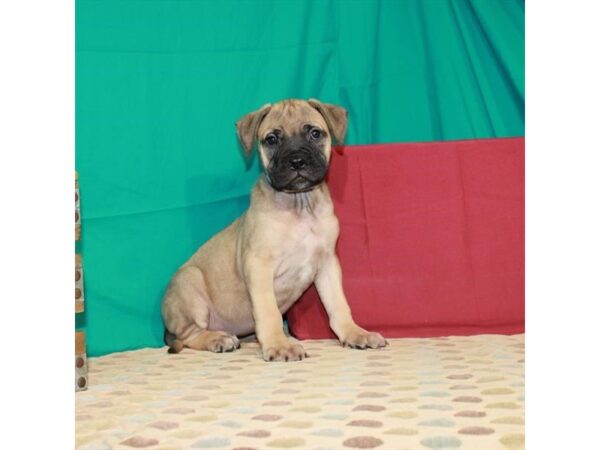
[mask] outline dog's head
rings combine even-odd
[[[287,192],[304,192],[312,189],[324,180],[330,160],[332,139],[343,145],[347,127],[347,112],[344,108],[310,99],[308,101],[291,99],[265,105],[260,109],[241,118],[236,124],[238,136],[247,156],[251,153],[256,141],[258,140],[259,156],[270,183],[275,190]]]

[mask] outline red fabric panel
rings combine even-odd
[[[356,322],[367,329],[381,332],[388,337],[418,337],[491,333],[510,334],[524,332],[524,138],[508,138],[429,143],[350,146],[334,149],[328,180],[341,230],[337,248],[344,277],[344,288]],[[288,324],[293,335],[301,339],[334,337],[328,325],[328,318],[315,290],[312,286],[287,314]]]

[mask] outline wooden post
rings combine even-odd
[[[84,297],[83,278],[83,274],[82,259],[80,254],[76,254],[75,257],[75,313],[80,313],[84,311]]]
[[[78,175],[75,171],[75,240],[79,242],[81,235],[81,227],[80,206],[80,196],[79,192]]]
[[[85,340],[85,335],[83,331],[75,331],[75,390],[79,391],[87,389],[88,384],[86,351]],[[75,314],[84,312],[84,295],[83,274],[82,259],[80,254],[75,254]],[[75,171],[75,241],[80,240],[81,234],[80,199],[79,192],[78,175]]]
[[[85,336],[84,332],[80,331],[75,333],[75,390],[79,391],[87,389],[88,382],[87,371],[87,359],[85,349]]]

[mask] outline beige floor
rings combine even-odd
[[[153,449],[258,449],[282,448],[343,450],[352,448],[403,449],[521,449],[524,444],[524,336],[481,335],[470,337],[390,340],[390,346],[381,350],[360,351],[342,348],[336,341],[307,341],[303,343],[310,356],[307,360],[291,363],[266,363],[260,359],[256,342],[246,342],[234,353],[216,354],[187,350],[177,355],[168,355],[164,348],[117,353],[89,360],[89,390],[76,394],[76,445],[81,450],[148,448]]]

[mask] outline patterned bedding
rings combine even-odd
[[[515,450],[524,448],[524,335],[478,335],[480,336],[419,339],[392,339],[386,349],[362,351],[342,348],[336,340],[302,341],[311,358],[298,362],[266,363],[259,357],[257,342],[242,342],[242,348],[232,353],[217,354],[188,350],[176,355],[166,354],[166,348],[123,352],[89,359],[89,390],[76,393],[76,448],[84,450],[144,448],[153,449],[326,449],[339,450],[372,448],[396,450],[411,449],[434,449]]]

